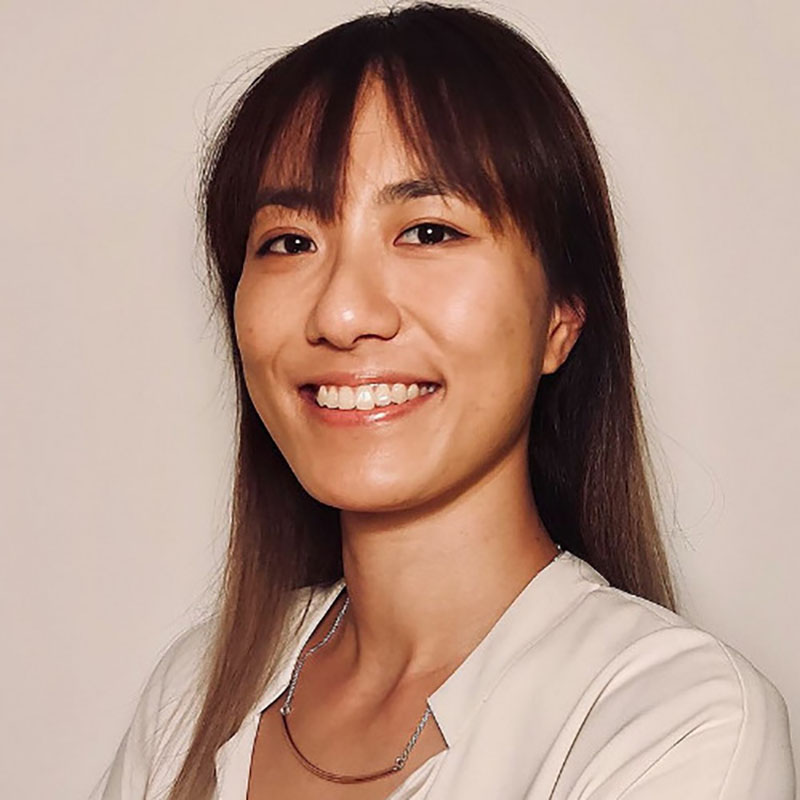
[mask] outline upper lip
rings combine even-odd
[[[307,386],[318,387],[322,385],[355,386],[363,384],[382,383],[390,384],[399,383],[407,384],[416,383],[425,383],[438,384],[438,381],[420,374],[399,370],[364,369],[356,371],[331,371],[310,376],[300,382],[300,387]]]

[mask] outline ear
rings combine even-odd
[[[574,297],[553,303],[544,353],[541,373],[546,374],[554,373],[566,359],[579,336],[585,320],[585,307],[581,298]]]

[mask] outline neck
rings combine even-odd
[[[348,666],[347,673],[371,689],[382,691],[432,675],[449,674],[482,639],[523,588],[558,552],[539,518],[525,469],[507,462],[477,485],[437,506],[387,514],[342,513],[343,566],[350,604],[336,639],[338,656]]]

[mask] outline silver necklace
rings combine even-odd
[[[300,672],[307,657],[326,644],[338,627],[349,605],[350,599],[347,595],[345,601],[331,628],[322,640],[304,654],[300,654],[294,668],[287,696],[280,710],[282,716],[284,731],[291,747],[303,766],[319,777],[336,783],[357,783],[374,780],[400,771],[406,764],[410,754],[432,712],[427,704],[421,719],[401,754],[395,759],[392,766],[378,772],[355,776],[340,775],[323,769],[312,763],[304,756],[295,743],[288,726],[288,716],[291,712],[291,703],[296,687]]]
[[[357,783],[375,780],[397,772],[403,769],[407,762],[410,754],[432,712],[427,703],[425,710],[414,732],[400,755],[396,757],[392,766],[378,772],[355,776],[340,775],[323,769],[314,764],[304,756],[294,741],[288,726],[288,717],[292,709],[291,705],[300,673],[307,657],[326,644],[338,628],[350,602],[349,594],[345,596],[345,600],[330,629],[323,639],[316,645],[303,654],[301,650],[293,670],[286,699],[280,709],[285,734],[291,748],[303,766],[309,771],[321,778],[335,783]],[[564,553],[561,546],[557,544],[558,552],[549,564],[561,557]]]

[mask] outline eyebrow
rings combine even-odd
[[[452,195],[456,193],[454,188],[431,177],[423,177],[415,179],[409,179],[386,185],[376,192],[375,201],[377,205],[385,205],[402,202],[412,199],[430,196],[443,196]]]
[[[374,199],[375,204],[383,206],[429,196],[454,196],[458,194],[454,187],[430,177],[412,178],[388,184],[379,189],[375,194]],[[276,205],[300,211],[313,210],[315,205],[313,193],[306,188],[299,186],[290,186],[280,187],[266,186],[261,188],[256,196],[253,213],[267,206]]]

